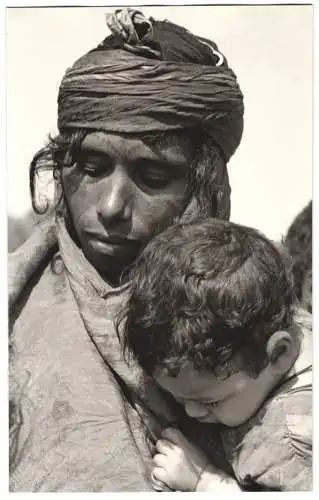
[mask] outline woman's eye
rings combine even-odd
[[[137,169],[136,176],[138,181],[148,187],[152,189],[159,189],[164,187],[168,185],[172,181],[173,177],[171,173],[166,168],[156,167],[149,167]]]
[[[109,174],[112,170],[112,166],[110,161],[101,159],[102,158],[95,158],[85,157],[79,159],[77,163],[78,168],[84,173],[89,176],[94,178]]]
[[[82,171],[91,177],[98,177],[102,175],[103,171],[103,170],[101,167],[89,165],[87,164],[82,164],[81,167]]]

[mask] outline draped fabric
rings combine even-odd
[[[58,222],[59,252],[45,270],[39,268],[30,278],[14,308],[16,318],[12,318],[10,376],[10,492],[48,492],[151,491],[151,485],[149,481],[152,446],[161,429],[182,419],[178,425],[188,437],[208,453],[213,463],[227,469],[223,454],[216,450],[219,439],[212,429],[184,416],[161,392],[152,380],[143,380],[138,366],[128,366],[123,360],[121,347],[114,323],[125,301],[128,285],[114,289],[100,277],[68,234],[63,221]]]
[[[175,130],[188,127],[202,127],[210,133],[221,150],[227,162],[240,143],[243,129],[243,97],[235,75],[214,42],[196,36],[185,29],[167,21],[156,21],[144,18],[143,14],[132,9],[125,9],[108,16],[107,23],[112,32],[98,47],[82,57],[66,72],[60,87],[58,99],[58,126],[61,133],[68,129],[81,128],[128,134]]]
[[[14,319],[11,337],[10,390],[11,414],[10,447],[10,491],[20,492],[129,491],[151,491],[147,466],[150,458],[142,426],[134,408],[127,407],[117,383],[108,367],[109,362],[125,382],[139,387],[138,373],[127,367],[121,357],[121,351],[113,322],[115,313],[125,299],[126,287],[113,288],[101,279],[71,239],[62,221],[58,226],[58,236],[60,251],[44,272],[40,269],[30,280],[23,294],[24,305],[18,317]]]

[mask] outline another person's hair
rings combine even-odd
[[[312,201],[310,201],[306,207],[296,216],[289,228],[285,239],[285,243],[292,258],[293,262],[292,270],[293,274],[296,294],[299,300],[303,303],[303,290],[311,291],[312,267]],[[309,296],[304,300],[309,304]],[[311,309],[311,305],[308,304],[308,309]]]
[[[166,230],[151,241],[138,260],[132,274],[132,283],[127,304],[118,326],[119,330],[123,327],[123,349],[127,360],[131,354],[147,373],[152,376],[156,368],[161,368],[174,375],[189,361],[196,370],[208,369],[220,376],[227,376],[241,369],[255,378],[269,362],[266,350],[267,340],[275,331],[288,328],[292,322],[295,298],[291,277],[283,255],[267,238],[254,229],[219,220],[207,219],[196,222],[177,225]]]

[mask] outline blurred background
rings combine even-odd
[[[144,13],[158,19],[166,19],[186,27],[194,33],[215,41],[236,73],[245,97],[245,128],[242,143],[229,164],[229,171],[232,190],[231,220],[258,228],[271,238],[278,239],[285,235],[293,219],[307,204],[312,197],[312,35],[313,6],[307,5],[280,5],[230,6],[216,6],[140,7]],[[8,186],[9,248],[14,249],[30,232],[34,217],[25,215],[30,212],[28,169],[34,153],[43,145],[49,133],[55,132],[58,87],[65,70],[83,53],[99,43],[108,33],[105,21],[105,13],[114,9],[104,7],[50,7],[46,8],[8,8],[6,12],[7,106],[7,158]]]

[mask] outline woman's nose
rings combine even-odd
[[[98,216],[103,224],[107,226],[119,221],[130,221],[132,213],[133,189],[132,181],[124,168],[120,166],[116,166],[112,173],[103,180],[101,196],[97,205],[97,210]]]
[[[200,418],[204,417],[208,414],[208,410],[206,406],[197,402],[193,401],[188,401],[184,403],[184,407],[186,412],[190,417],[195,418]]]

